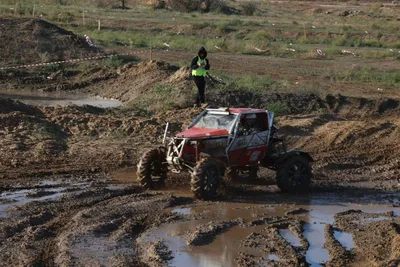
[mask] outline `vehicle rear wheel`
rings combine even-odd
[[[198,162],[192,173],[191,178],[191,190],[196,198],[204,200],[208,200],[213,198],[216,196],[217,190],[219,186],[221,177],[219,165],[212,159],[205,159]]]
[[[292,156],[287,159],[281,164],[278,166],[277,170],[276,181],[278,186],[282,192],[302,192],[308,190],[310,185],[312,176],[312,172],[311,167],[309,161],[305,157],[299,156]]]
[[[156,184],[162,186],[164,185],[168,170],[167,166],[165,165],[166,159],[165,151],[160,148],[156,148],[148,151],[143,154],[137,167],[137,177],[140,184],[146,189],[153,189]]]

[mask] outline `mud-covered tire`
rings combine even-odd
[[[155,184],[158,184],[159,186],[163,186],[165,182],[167,176],[168,168],[166,164],[165,165],[166,159],[166,155],[164,150],[160,148],[156,148],[148,151],[144,153],[139,162],[137,168],[137,178],[142,187],[146,189],[154,189]]]
[[[198,162],[193,171],[191,177],[191,190],[194,195],[197,199],[206,200],[211,199],[215,197],[219,186],[221,177],[219,165],[215,161],[211,159],[203,159]]]
[[[282,192],[304,192],[308,190],[311,183],[312,175],[312,170],[309,161],[305,157],[301,156],[292,156],[287,159],[282,163],[278,166],[277,170],[276,181],[278,186]]]

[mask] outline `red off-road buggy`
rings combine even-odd
[[[279,188],[285,192],[304,191],[309,187],[312,176],[311,166],[312,158],[309,154],[297,149],[287,151],[283,140],[276,137],[277,129],[273,124],[275,114],[266,110],[245,108],[222,108],[218,109],[206,109],[192,122],[188,129],[171,138],[167,138],[168,124],[164,136],[164,145],[144,153],[137,167],[137,173],[138,179],[142,186],[148,189],[152,189],[156,183],[163,184],[169,170],[175,173],[187,171],[191,174],[191,190],[198,199],[210,199],[215,196],[223,175],[233,176],[239,172],[246,172],[251,176],[256,176],[260,167],[265,167],[276,171],[276,181]]]

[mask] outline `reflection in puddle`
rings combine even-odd
[[[304,232],[303,234],[309,243],[309,248],[306,253],[306,261],[312,266],[321,266],[321,264],[326,262],[330,259],[329,255],[328,250],[323,247],[325,243],[324,224],[312,224],[308,223],[304,225]]]
[[[57,199],[67,193],[73,192],[76,193],[81,191],[91,186],[96,186],[88,182],[77,182],[73,183],[65,181],[59,180],[43,180],[29,189],[24,189],[13,191],[7,191],[0,194],[0,218],[9,218],[7,213],[10,208],[23,205],[34,201],[38,201],[53,200]],[[106,188],[110,190],[118,190],[124,188],[123,186],[119,185],[112,184],[104,186],[104,184],[100,184],[101,186]]]
[[[299,238],[288,229],[280,229],[279,232],[281,236],[293,246],[295,247],[299,247],[301,246],[301,242]]]
[[[76,94],[61,92],[27,92],[5,91],[0,91],[0,97],[5,98],[10,98],[14,100],[17,100],[23,103],[31,105],[48,106],[60,105],[61,106],[76,105],[80,106],[85,105],[89,105],[98,107],[109,108],[117,107],[123,105],[120,101],[113,99],[106,99],[98,96],[94,97],[90,97],[85,95],[80,94]]]
[[[19,206],[33,201],[42,201],[52,199],[56,199],[64,194],[64,188],[52,188],[43,190],[43,196],[35,197],[28,197],[32,194],[35,194],[35,190],[27,190],[27,189],[10,192],[5,192],[0,195],[0,203],[5,203],[0,205],[0,218],[7,218],[7,210],[11,207],[15,206]],[[7,204],[7,200],[9,200],[8,202]]]
[[[189,208],[176,208],[174,209],[170,212],[175,213],[186,215],[189,215],[191,211],[191,209]]]
[[[273,254],[269,254],[271,255],[268,255],[268,259],[272,261],[276,261],[279,262],[280,260],[280,259],[277,255]]]
[[[334,231],[334,236],[337,241],[347,250],[350,250],[354,248],[354,245],[353,238],[352,234],[346,232],[340,231]]]
[[[390,218],[386,216],[378,216],[380,217],[370,218],[365,218],[366,221],[371,222],[376,222],[385,220],[389,220]]]

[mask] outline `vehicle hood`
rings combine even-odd
[[[186,130],[178,134],[177,133],[177,137],[184,138],[206,138],[220,136],[225,136],[229,134],[228,130],[222,129],[203,128],[199,128],[193,127],[191,128]]]

